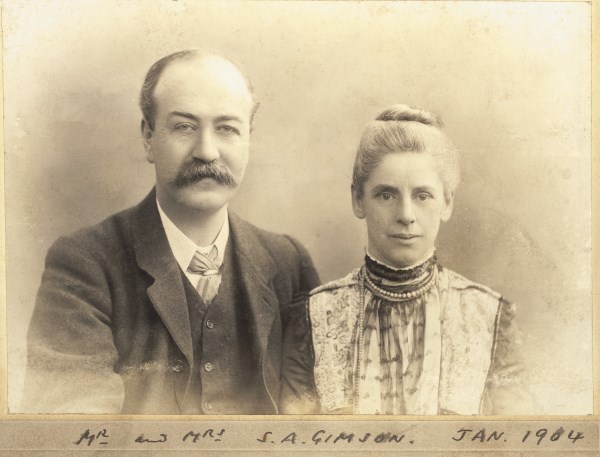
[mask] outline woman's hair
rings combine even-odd
[[[445,134],[442,129],[442,122],[434,113],[400,104],[396,104],[385,110],[365,126],[356,155],[353,172],[353,187],[360,197],[363,193],[364,185],[371,173],[379,164],[385,155],[397,152],[430,153],[436,161],[444,187],[445,196],[452,194],[458,185],[460,178],[460,173],[457,148]]]

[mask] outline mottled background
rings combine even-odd
[[[4,0],[3,7],[5,101],[5,154],[8,369],[10,411],[18,412],[26,355],[25,336],[47,249],[58,236],[96,222],[141,200],[153,185],[153,167],[145,162],[139,132],[138,91],[148,66],[165,54],[189,47],[209,47],[241,62],[248,70],[261,103],[251,144],[251,159],[245,182],[231,208],[261,227],[293,235],[307,246],[324,281],[344,275],[361,262],[366,239],[365,226],[352,215],[349,190],[352,162],[362,126],[389,104],[403,102],[439,112],[462,155],[463,181],[457,193],[453,218],[441,230],[438,253],[444,264],[474,280],[485,283],[517,303],[532,386],[534,412],[544,414],[586,414],[592,412],[590,56],[590,5],[586,3],[456,2],[260,2],[132,1]]]

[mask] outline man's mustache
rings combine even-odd
[[[210,162],[205,162],[198,159],[194,159],[183,165],[175,178],[170,182],[177,187],[182,187],[199,182],[204,179],[212,178],[217,182],[227,187],[238,188],[238,183],[234,176],[226,165],[220,161],[216,159]]]

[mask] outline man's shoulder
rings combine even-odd
[[[254,244],[256,244],[265,249],[273,256],[297,254],[299,250],[304,249],[298,241],[290,235],[277,233],[261,228],[248,221],[235,213],[229,212],[230,223],[238,235],[243,235],[245,241],[252,245],[251,247],[259,247]]]
[[[275,278],[275,282],[282,280],[282,284],[290,285],[295,289],[301,290],[305,295],[320,282],[309,253],[301,243],[291,236],[279,234],[257,227],[231,212],[229,214],[230,230],[233,246],[237,255],[244,258],[248,264],[258,271],[269,280]]]
[[[285,236],[279,233],[273,232],[259,227],[238,214],[234,212],[230,211],[229,216],[231,222],[238,230],[242,230],[248,232],[262,240],[274,241],[281,240]]]
[[[68,252],[76,250],[83,250],[91,254],[96,253],[103,256],[114,251],[118,246],[122,247],[130,243],[130,226],[133,213],[135,212],[136,206],[134,206],[110,215],[100,222],[80,228],[68,234],[61,236],[55,241],[50,249],[50,252]]]

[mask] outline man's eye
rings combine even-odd
[[[236,128],[232,126],[224,124],[217,127],[217,130],[223,133],[230,134],[235,134],[239,135],[240,133],[240,131]]]
[[[426,192],[421,192],[416,195],[416,199],[420,201],[425,201],[433,197],[430,194]]]
[[[194,126],[190,124],[184,123],[182,124],[178,124],[175,126],[175,130],[183,132],[186,132],[195,130]]]
[[[394,196],[392,193],[388,192],[383,192],[378,195],[379,200],[388,201],[394,198]]]

